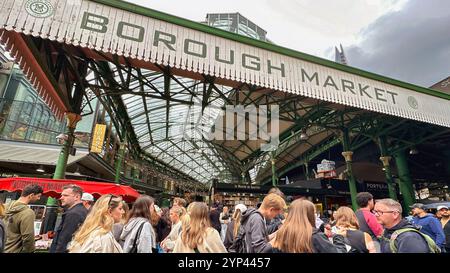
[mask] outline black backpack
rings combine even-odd
[[[237,235],[229,249],[228,249],[230,253],[247,253],[247,248],[246,237],[245,239],[246,232],[243,224],[241,224],[238,230],[238,231]]]

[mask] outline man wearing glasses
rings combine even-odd
[[[391,240],[393,240],[396,248],[396,253],[430,253],[430,248],[425,238],[419,232],[411,231],[403,231],[399,235],[397,231],[408,228],[416,229],[416,227],[410,224],[407,220],[402,218],[402,208],[399,202],[392,199],[383,199],[377,201],[373,211],[379,223],[385,228],[381,242],[381,253],[392,253]]]

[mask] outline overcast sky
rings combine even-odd
[[[334,46],[343,44],[349,64],[369,71],[427,87],[450,75],[450,1],[446,0],[320,0],[230,0],[224,1],[208,0],[129,0],[127,1],[195,21],[203,21],[207,13],[238,12],[267,31],[269,39],[279,45],[317,56],[334,60]]]

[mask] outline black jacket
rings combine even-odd
[[[347,252],[346,247],[344,242],[345,238],[341,235],[337,235],[337,234],[332,237],[333,243],[329,240],[325,234],[321,232],[317,229],[314,229],[313,232],[312,236],[313,252],[316,253],[345,253]],[[282,251],[274,248],[273,251],[275,253],[282,253]]]
[[[344,242],[345,240],[343,236],[337,234],[333,235],[332,240],[334,242],[330,242],[330,241],[324,233],[319,231],[318,229],[313,229],[312,240],[314,253],[347,253],[346,247]]]
[[[430,253],[429,248],[427,243],[425,239],[418,233],[409,231],[401,234],[397,237],[395,242],[398,250],[396,251],[399,253]],[[389,229],[384,229],[383,237],[380,243],[382,253],[391,253],[390,246],[390,239],[393,233],[397,230],[404,228],[412,228],[419,229],[413,225],[405,219],[402,219],[397,225]]]
[[[234,237],[233,234],[235,222],[233,218],[228,224],[227,227],[224,240],[224,245],[227,250],[229,249],[234,241]]]
[[[219,233],[220,235],[221,229],[221,224],[219,219],[220,217],[220,213],[216,208],[215,210],[211,210],[209,214],[210,222],[212,227],[216,229]]]
[[[445,247],[444,247],[446,252],[449,253],[450,253],[450,221],[448,221],[444,227],[443,230],[445,235],[446,241]]]
[[[276,216],[276,217],[269,221],[267,221],[266,227],[269,235],[273,233],[278,230],[278,229],[282,224],[282,220],[284,220],[284,218],[283,214],[280,214]]]
[[[55,236],[52,242],[49,252],[52,253],[60,253],[67,252],[67,247],[68,243],[72,240],[73,235],[83,223],[86,217],[88,212],[81,202],[80,203],[65,211],[62,215],[62,219],[60,224],[56,230]]]

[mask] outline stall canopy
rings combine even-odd
[[[64,186],[66,185],[73,184],[80,186],[84,192],[91,193],[96,199],[105,194],[112,194],[120,196],[127,202],[134,202],[140,195],[136,190],[128,186],[110,183],[90,181],[71,180],[65,179],[58,180],[43,178],[36,178],[16,177],[14,178],[4,178],[0,179],[0,190],[13,191],[22,191],[24,187],[30,184],[37,184],[41,186],[47,196],[59,198]]]

